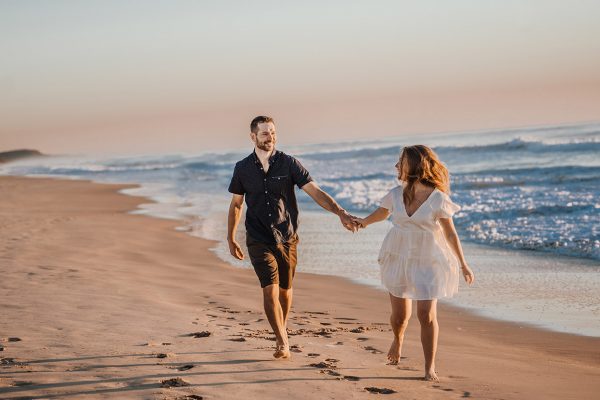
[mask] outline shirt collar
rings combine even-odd
[[[275,149],[271,155],[269,159],[269,164],[273,164],[278,158],[281,153],[281,152]],[[255,149],[252,154],[254,158],[254,162],[257,164],[260,164],[260,161],[257,155]]]

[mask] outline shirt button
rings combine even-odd
[[[265,181],[265,183],[267,179],[266,178],[262,180],[264,180]]]
[[[268,214],[269,217],[273,215],[272,214]]]
[[[268,191],[265,191],[265,193],[268,193]]]
[[[270,205],[269,201],[268,203],[267,201],[267,205]]]

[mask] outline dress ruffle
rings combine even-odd
[[[438,298],[451,297],[458,292],[459,271],[458,262],[454,256],[446,249],[447,245],[441,233],[422,230],[408,230],[398,227],[393,227],[386,236],[383,242],[378,259],[381,269],[381,283],[393,296],[418,300],[427,300]]]

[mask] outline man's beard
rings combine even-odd
[[[264,151],[271,151],[275,144],[273,141],[269,142],[261,142],[257,141],[256,147]],[[267,147],[272,144],[272,148]]]

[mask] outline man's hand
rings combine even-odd
[[[343,210],[339,213],[339,217],[342,224],[346,229],[353,232],[353,233],[357,231],[359,227],[359,225],[355,220],[356,217],[354,217],[346,212],[347,211]]]
[[[368,224],[366,222],[364,218],[353,217],[354,222],[358,225],[358,227],[362,229],[366,228]]]
[[[230,254],[237,259],[242,260],[244,259],[244,255],[238,243],[234,240],[229,240],[231,241],[228,241],[229,246]]]

